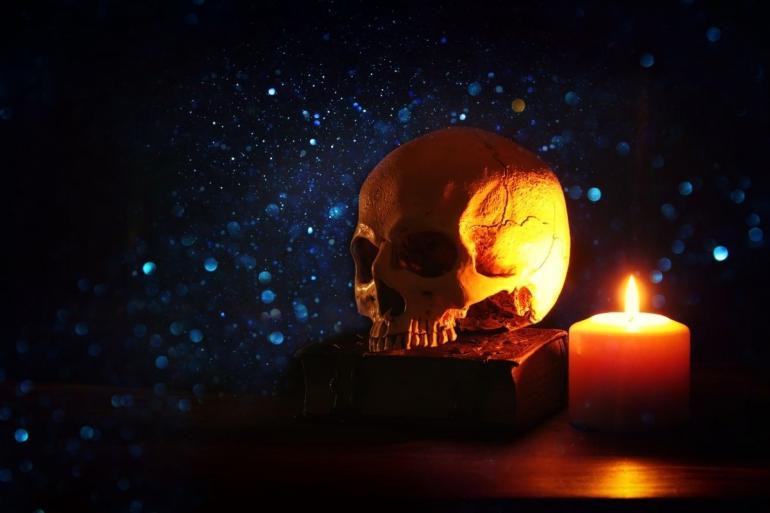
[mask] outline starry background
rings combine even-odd
[[[88,463],[108,444],[134,465],[141,464],[146,441],[131,426],[110,420],[73,418],[44,392],[54,385],[113,386],[103,406],[150,416],[159,411],[185,418],[214,393],[278,395],[293,352],[309,341],[367,328],[354,309],[349,241],[356,222],[358,189],[369,170],[392,149],[416,136],[450,125],[474,126],[502,134],[537,152],[556,172],[566,190],[573,242],[570,269],[561,299],[542,325],[563,327],[599,311],[617,309],[618,285],[630,271],[644,283],[647,307],[690,325],[695,364],[768,368],[770,360],[763,324],[769,272],[765,223],[770,216],[767,180],[768,56],[760,3],[687,1],[606,6],[599,2],[440,6],[408,4],[382,9],[361,4],[260,2],[258,6],[223,1],[123,2],[56,2],[17,8],[0,17],[0,126],[3,179],[3,333],[0,354],[0,497],[26,511],[45,510],[48,496],[84,492],[83,508],[104,511],[164,511],[170,507],[151,483],[117,464],[97,478]],[[180,483],[174,499],[195,497]],[[149,391],[150,402],[137,403],[139,390]]]

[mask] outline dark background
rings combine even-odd
[[[764,329],[768,276],[764,223],[770,216],[767,182],[768,105],[766,20],[762,2],[646,2],[612,5],[590,2],[404,4],[380,9],[364,3],[206,2],[56,2],[3,8],[0,24],[0,153],[2,176],[4,334],[0,348],[0,379],[19,400],[42,384],[77,383],[151,390],[161,403],[183,417],[198,404],[173,394],[175,390],[201,399],[208,392],[278,393],[291,354],[309,340],[366,327],[352,303],[352,261],[346,248],[355,225],[358,188],[370,169],[400,142],[451,124],[475,126],[509,136],[539,154],[556,171],[566,190],[573,242],[570,269],[560,301],[542,324],[563,328],[595,312],[617,309],[618,287],[627,273],[636,272],[646,292],[646,310],[661,312],[691,327],[694,365],[766,369],[770,361]],[[0,447],[0,487],[46,487],[63,468],[71,475],[87,448],[107,436],[108,428],[90,424],[93,436],[47,429],[10,399],[1,406]],[[112,406],[134,408],[133,400],[112,396]],[[141,510],[141,491],[122,506]],[[524,113],[510,109],[514,98],[526,100]],[[729,250],[724,262],[714,258],[717,245]],[[64,464],[48,468],[45,464],[61,452]],[[598,202],[587,197],[591,186],[602,190]],[[28,431],[28,442],[17,442],[18,428]],[[215,271],[204,268],[210,257],[218,262]],[[143,272],[145,262],[157,264],[154,273]]]

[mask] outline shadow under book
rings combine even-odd
[[[567,361],[567,332],[551,329],[524,328],[516,331],[491,334],[461,333],[457,340],[435,348],[368,353],[368,336],[349,335],[309,345],[297,352],[304,380],[303,417],[314,418],[358,419],[362,418],[445,424],[449,426],[472,425],[508,426],[518,429],[527,427],[563,407],[566,395]]]

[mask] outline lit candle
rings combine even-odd
[[[689,411],[690,351],[690,333],[687,326],[661,315],[639,312],[639,296],[634,279],[630,276],[626,290],[626,311],[598,314],[572,325],[569,331],[569,410],[570,420],[574,426],[604,430],[645,430],[676,425],[687,419]]]

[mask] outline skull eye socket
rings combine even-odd
[[[362,237],[356,237],[352,244],[351,249],[356,265],[356,281],[363,283],[368,283],[373,280],[372,267],[374,261],[379,251],[378,247],[367,239]]]
[[[406,269],[422,277],[438,277],[453,269],[458,257],[458,253],[454,242],[444,233],[427,231],[408,234],[401,238],[395,256],[399,267]]]

